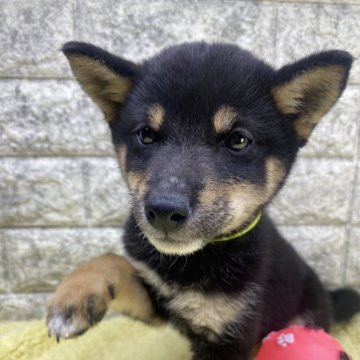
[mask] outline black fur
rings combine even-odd
[[[280,329],[299,315],[305,318],[309,326],[318,326],[328,330],[333,316],[330,298],[315,274],[280,235],[265,213],[259,224],[244,236],[227,242],[213,242],[214,238],[244,227],[263,209],[281,187],[295,160],[299,149],[307,140],[300,139],[296,129],[297,116],[284,114],[272,94],[272,90],[288,83],[314,69],[336,65],[343,70],[343,76],[335,86],[339,89],[331,103],[336,101],[345,87],[352,59],[348,52],[330,51],[313,55],[277,71],[247,52],[234,45],[195,43],[172,47],[139,65],[135,65],[91,45],[73,42],[64,45],[63,51],[67,56],[76,55],[95,60],[119,75],[129,77],[134,84],[123,104],[119,105],[117,116],[109,122],[116,151],[126,148],[126,161],[122,170],[125,178],[134,173],[146,180],[146,190],[132,189],[134,204],[124,238],[126,251],[129,258],[146,265],[149,274],[139,272],[138,276],[148,291],[159,316],[169,320],[191,339],[195,360],[225,359],[248,359],[252,346],[270,331]],[[217,331],[210,326],[200,326],[187,318],[186,310],[170,306],[173,300],[190,290],[202,294],[204,299],[219,296],[230,301],[244,294],[253,289],[243,300],[247,311],[237,313]],[[189,212],[179,230],[164,233],[153,228],[144,214],[144,206],[161,197],[161,207],[176,207],[174,196],[187,204]],[[232,229],[225,231],[239,209],[232,209],[232,192],[234,186],[250,184],[260,190],[248,201],[251,190],[243,190],[244,204],[252,203],[247,218]],[[148,109],[154,104],[159,104],[164,111],[163,121],[152,145],[143,145],[139,139],[139,131],[148,125]],[[236,112],[236,123],[223,133],[214,133],[214,116],[224,104]],[[342,302],[344,291],[332,294],[335,306],[335,320],[349,319],[359,308],[359,296],[351,292],[356,305],[343,309]],[[304,89],[304,106],[310,115],[321,102],[322,86]],[[158,247],[191,245],[198,236],[205,242],[195,251],[183,255],[161,252]],[[240,152],[227,147],[227,139],[239,130],[251,140],[250,145]],[[200,194],[210,185],[215,185],[209,193],[214,198],[205,206]],[[161,284],[176,290],[165,291],[146,277],[150,274],[160,277]],[[274,170],[273,181],[268,168],[270,159],[280,166]],[[159,237],[164,238],[159,246],[156,242]]]
[[[341,322],[345,321],[349,321],[354,314],[360,311],[360,299],[359,294],[355,291],[349,288],[346,288],[333,291],[330,294],[332,300],[334,312],[334,317],[335,321]]]

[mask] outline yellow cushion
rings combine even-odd
[[[169,326],[156,328],[125,317],[118,317],[105,320],[82,336],[76,339],[62,340],[58,345],[53,337],[49,340],[44,321],[5,322],[0,324],[0,360],[83,360],[101,359],[112,360],[187,360],[191,358],[188,342]],[[347,325],[336,325],[331,333],[341,342],[348,353],[352,355],[353,360],[360,360],[360,315]]]

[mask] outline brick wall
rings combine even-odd
[[[86,97],[74,81],[64,58],[58,50],[64,42],[75,39],[91,42],[134,60],[140,60],[171,44],[196,39],[233,42],[251,50],[276,67],[316,50],[334,48],[346,49],[360,58],[360,1],[273,1],[199,0],[195,1],[145,0],[56,0],[10,1],[0,0],[0,319],[17,319],[43,316],[44,302],[59,280],[78,264],[91,257],[109,251],[122,252],[120,237],[128,207],[128,199],[114,159],[107,128],[100,113]],[[317,270],[324,281],[332,287],[347,283],[360,288],[360,141],[360,61],[354,65],[348,88],[338,104],[317,128],[308,146],[304,149],[287,185],[276,200],[271,211],[282,231]]]

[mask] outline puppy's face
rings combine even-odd
[[[203,43],[188,44],[170,48],[139,66],[135,65],[90,45],[78,43],[67,43],[64,48],[75,75],[83,87],[103,111],[110,126],[121,170],[133,198],[133,213],[143,234],[160,251],[173,254],[186,254],[199,250],[209,242],[245,228],[270,200],[282,185],[295,159],[299,146],[303,145],[319,120],[334,104],[344,88],[351,62],[351,55],[336,51],[318,54],[276,71],[247,52],[231,45],[207,45]]]
[[[166,54],[165,58],[157,58],[144,65],[144,73],[115,120],[111,125],[122,171],[132,195],[134,215],[143,233],[160,251],[180,254],[195,251],[214,239],[241,229],[249,223],[276,192],[285,177],[296,151],[296,141],[295,132],[289,124],[280,121],[267,84],[272,71],[262,64],[249,76],[247,68],[239,69],[237,73],[224,71],[226,65],[214,50],[215,58],[186,52],[178,52],[178,63],[173,62],[173,54]],[[259,70],[266,77],[266,81],[257,81]],[[239,59],[229,66],[236,67]],[[286,148],[286,154],[280,154]]]

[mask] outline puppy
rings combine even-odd
[[[58,287],[48,306],[47,322],[49,333],[57,339],[72,337],[83,333],[103,317],[111,301],[124,313],[147,322],[169,321],[190,339],[194,360],[232,360],[249,359],[252,347],[269,332],[296,323],[328,329],[333,320],[348,320],[360,307],[359,296],[352,290],[325,291],[317,276],[281,236],[265,212],[265,208],[284,183],[295,160],[298,151],[307,141],[314,127],[336,102],[345,88],[352,62],[350,53],[335,50],[318,53],[276,70],[235,45],[192,43],[171,47],[141,64],[134,64],[87,43],[71,42],[62,47],[75,77],[85,91],[99,107],[110,127],[114,146],[122,174],[132,196],[132,209],[124,234],[125,256],[107,255],[96,258],[73,272]]]

